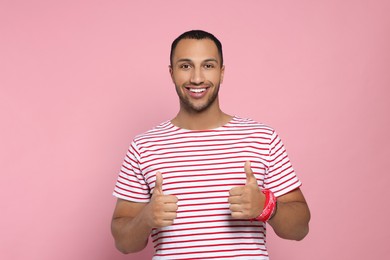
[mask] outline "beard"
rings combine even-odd
[[[184,84],[183,86],[176,86],[175,88],[177,93],[179,97],[181,107],[185,109],[187,112],[192,113],[200,113],[208,109],[216,100],[218,96],[220,86],[219,82],[215,87],[213,84],[209,84],[209,88],[208,91],[213,91],[209,97],[208,98],[206,102],[199,105],[197,105],[191,101],[189,97],[185,95],[181,92],[181,89],[186,88],[184,87],[188,84]]]

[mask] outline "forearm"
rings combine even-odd
[[[150,234],[152,229],[144,220],[141,213],[134,218],[128,217],[118,217],[113,219],[111,227],[116,246],[118,250],[125,254],[132,253],[140,251],[146,247],[148,240]]]
[[[275,215],[268,222],[272,227],[277,235],[282,238],[294,240],[301,240],[308,234],[309,230],[310,212],[306,202],[302,201],[296,201],[286,202],[278,201],[277,210]]]

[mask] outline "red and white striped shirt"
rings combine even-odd
[[[231,217],[228,200],[229,190],[234,187],[245,185],[246,179],[244,168],[245,161],[251,161],[251,167],[260,187],[272,190],[277,197],[287,193],[299,187],[301,183],[296,176],[281,140],[272,128],[254,121],[235,116],[229,123],[216,129],[206,130],[187,130],[175,126],[168,120],[151,130],[135,138],[129,148],[124,161],[113,193],[116,197],[134,202],[148,203],[155,184],[155,173],[161,171],[163,178],[163,193],[178,196],[178,213],[173,225],[153,230],[151,236],[155,249],[154,259],[268,259],[266,244],[266,223],[247,220],[238,220]]]

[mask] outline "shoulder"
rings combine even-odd
[[[177,130],[175,126],[168,120],[163,122],[149,130],[143,133],[136,135],[133,140],[133,143],[140,144],[150,141],[160,139],[161,137],[174,134]]]
[[[250,118],[246,118],[238,116],[234,116],[229,125],[231,127],[232,127],[251,130],[255,131],[259,131],[265,133],[271,134],[272,135],[275,131],[272,127],[266,124],[262,123],[259,122]]]

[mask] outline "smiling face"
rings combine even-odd
[[[174,51],[170,73],[180,100],[180,107],[189,113],[202,112],[212,107],[218,107],[218,91],[223,79],[224,69],[222,65],[218,50],[215,44],[212,40],[206,39],[199,40],[195,39],[182,39],[177,45]]]

